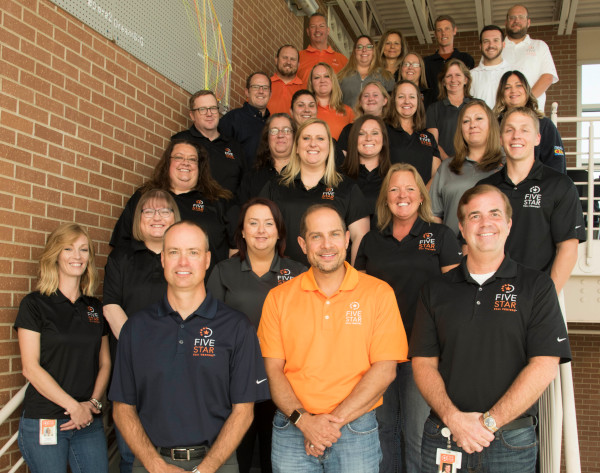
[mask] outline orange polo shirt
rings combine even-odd
[[[309,45],[307,49],[299,51],[299,65],[297,75],[305,85],[308,83],[308,76],[313,67],[320,62],[326,63],[332,66],[333,70],[337,73],[347,64],[348,60],[343,54],[335,51],[329,45],[327,49],[321,50],[317,49]]]
[[[346,274],[339,290],[332,297],[326,297],[317,286],[312,269],[271,290],[264,303],[258,334],[263,357],[285,360],[284,373],[295,393],[305,409],[313,414],[330,413],[348,396],[373,363],[386,360],[407,361],[408,344],[393,290],[387,283],[358,271],[345,262]],[[381,398],[371,408],[381,405]]]
[[[317,104],[317,118],[325,121],[329,127],[333,138],[337,140],[342,131],[346,125],[354,121],[354,113],[350,107],[344,104],[344,107],[346,112],[345,115],[338,112],[330,106],[326,107]]]
[[[271,78],[271,97],[268,103],[267,108],[271,114],[278,113],[285,113],[290,114],[292,96],[297,91],[303,88],[303,83],[297,75],[290,82],[286,83],[275,73]]]

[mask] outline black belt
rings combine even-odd
[[[159,451],[160,455],[171,458],[173,460],[188,461],[194,459],[200,459],[205,457],[209,450],[208,446],[196,446],[192,447],[181,447],[169,448],[159,447]]]
[[[518,418],[506,424],[498,429],[497,432],[506,431],[511,431],[535,425],[534,416],[528,416],[526,417]],[[437,424],[444,425],[437,415],[432,412],[430,416],[433,421]]]

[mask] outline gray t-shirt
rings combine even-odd
[[[352,108],[356,105],[356,102],[364,84],[374,81],[379,81],[390,94],[395,84],[393,79],[385,80],[379,72],[374,72],[362,79],[359,73],[355,71],[355,73],[344,78],[339,84],[343,94],[343,103]]]

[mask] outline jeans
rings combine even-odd
[[[304,437],[301,431],[286,418],[281,412],[277,410],[273,422],[272,459],[273,473],[304,473],[321,472],[344,473],[378,473],[381,459],[381,451],[379,443],[377,421],[373,411],[367,413],[342,427],[341,432],[341,437],[318,458],[306,454],[304,446]]]
[[[108,461],[106,439],[101,418],[95,418],[91,425],[80,430],[61,431],[59,427],[70,419],[58,419],[57,424],[57,445],[39,445],[39,419],[33,419],[21,417],[19,426],[18,444],[24,459],[32,473],[66,473],[68,463],[73,473],[108,473]]]
[[[120,473],[131,473],[133,464],[135,457],[133,453],[127,444],[122,435],[115,424],[114,428],[117,444],[121,459],[120,458],[119,469]]]
[[[201,463],[202,459],[194,459],[189,461],[185,460],[173,460],[169,457],[161,456],[167,463],[177,466],[188,472],[192,471],[194,467],[196,467]],[[239,471],[235,451],[230,457],[215,473],[238,473]],[[149,473],[141,463],[138,458],[134,459],[132,471],[134,473]]]
[[[458,470],[462,473],[534,473],[535,469],[537,453],[537,443],[534,425],[524,428],[512,430],[495,432],[495,438],[489,446],[479,453],[468,454],[461,449],[452,441],[450,450],[462,452],[462,469]],[[425,422],[422,445],[422,457],[423,473],[437,473],[440,467],[435,462],[437,448],[447,449],[447,439],[440,434],[443,425],[430,417]]]
[[[421,473],[421,441],[423,433],[423,425],[429,414],[430,409],[417,387],[413,375],[412,362],[398,363],[396,379],[390,384],[383,397],[383,404],[376,409],[379,426],[379,436],[383,457],[379,470],[383,473]]]

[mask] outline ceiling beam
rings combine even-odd
[[[474,0],[476,13],[477,25],[478,30],[481,31],[484,26],[484,18],[483,5],[481,0]]]
[[[578,5],[578,0],[572,0],[571,3],[569,11],[569,15],[567,19],[566,33],[567,35],[571,35],[572,33],[577,9]]]
[[[558,35],[564,35],[566,27],[567,19],[569,14],[570,4],[570,0],[562,0],[561,4],[558,31],[557,30]]]
[[[492,16],[491,1],[489,0],[482,0],[483,6],[483,10],[484,26],[493,24],[492,23]]]
[[[428,18],[427,5],[425,0],[413,0],[416,14],[420,24],[425,40],[428,44],[432,44],[432,39],[429,31],[428,24]]]
[[[413,2],[412,0],[405,0],[406,7],[409,15],[413,24],[414,29],[420,44],[425,44],[425,37],[421,28],[421,26],[416,14]]]

